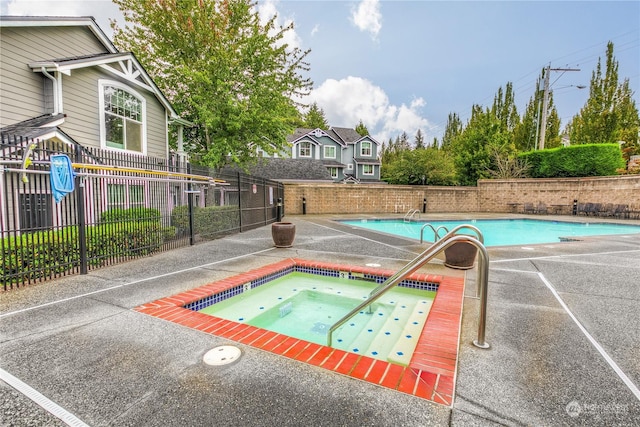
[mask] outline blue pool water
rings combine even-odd
[[[566,239],[575,239],[579,241],[579,237],[605,235],[627,235],[640,233],[640,226],[606,223],[585,223],[523,219],[472,220],[454,221],[419,221],[405,222],[401,219],[388,220],[384,219],[363,219],[361,220],[348,220],[340,221],[341,223],[367,229],[419,240],[422,227],[428,222],[437,230],[441,225],[450,230],[459,225],[468,224],[475,226],[483,233],[485,246],[500,246],[551,243],[556,243]],[[433,242],[435,238],[434,233],[429,227],[425,227],[423,236],[425,242]],[[459,230],[465,234],[474,235],[472,230]],[[440,231],[440,237],[447,233]]]

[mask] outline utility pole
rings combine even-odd
[[[550,68],[550,65],[548,65],[545,70],[544,88],[543,103],[543,108],[542,115],[540,123],[540,137],[538,147],[540,150],[544,149],[544,146],[546,134],[546,125],[548,109],[548,101],[550,85],[549,81],[550,79],[550,71],[559,71],[563,72],[572,71],[580,71],[580,69],[572,68]]]

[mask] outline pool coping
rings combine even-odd
[[[198,287],[182,293],[163,298],[135,307],[135,311],[279,355],[377,385],[444,405],[453,405],[464,292],[464,279],[460,277],[415,273],[409,276],[410,280],[439,283],[438,290],[411,360],[407,367],[291,337],[242,323],[232,321],[201,313],[184,307],[189,304],[289,268],[300,266],[310,268],[328,269],[353,273],[392,276],[395,271],[363,266],[355,266],[290,258]]]

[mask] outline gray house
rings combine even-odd
[[[294,159],[320,160],[327,169],[334,182],[357,183],[380,183],[380,163],[378,159],[379,143],[369,135],[361,136],[354,129],[348,128],[332,127],[328,130],[299,128],[286,139],[291,145],[290,157]]]
[[[181,119],[132,53],[120,53],[91,17],[26,17],[4,16],[0,18],[0,134],[2,138],[0,160],[30,153],[28,148],[34,140],[42,148],[55,145],[86,149],[98,149],[109,158],[110,164],[119,166],[142,165],[146,168],[160,168],[170,158],[168,132],[169,126],[177,126],[180,136],[181,126],[190,124]],[[52,205],[50,189],[36,189],[32,186],[23,186],[18,189],[0,187],[0,211],[9,213],[0,217],[0,225],[4,229],[6,222],[20,217],[19,228],[65,225],[63,215]],[[118,179],[103,170],[104,179],[87,186],[86,191],[100,203],[100,207],[88,211],[89,221],[95,220],[100,211],[115,207],[124,208],[147,206],[152,185],[147,182]],[[179,202],[170,199],[167,209]]]
[[[119,52],[91,17],[17,17],[5,16],[0,19],[0,126],[6,134],[9,130],[14,134],[26,133],[63,140],[71,139],[81,145],[156,157],[167,157],[169,148],[167,130],[171,122],[181,123],[180,119],[170,104],[132,54]]]

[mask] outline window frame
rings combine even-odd
[[[311,158],[312,156],[312,145],[310,141],[301,141],[299,144],[299,150],[298,148],[300,158]],[[308,148],[308,155],[303,154],[303,144],[305,152]]]
[[[323,158],[328,159],[336,159],[336,155],[337,151],[335,146],[333,145],[324,145],[323,150]],[[333,156],[327,155],[327,150],[330,149],[333,151]]]
[[[147,184],[143,181],[133,181],[135,182],[110,180],[106,182],[105,201],[106,210],[114,209],[115,208],[128,209],[137,207],[148,208],[148,203]],[[112,193],[110,188],[119,187],[123,189],[121,193],[124,199],[113,202],[111,200]],[[141,201],[136,200],[132,201],[132,196],[137,196],[131,192],[134,187],[140,191]]]
[[[369,141],[362,141],[360,145],[360,155],[363,157],[371,157],[373,152],[372,147],[372,143]],[[368,147],[368,153],[365,153],[365,145],[369,146]]]
[[[363,168],[362,169],[363,175],[365,175],[369,176],[374,175],[375,171],[374,165],[368,164],[362,164]],[[367,168],[368,170],[370,167],[370,172],[367,172]]]
[[[98,82],[99,101],[98,108],[100,123],[100,145],[103,149],[147,155],[147,115],[146,111],[147,103],[146,98],[140,93],[128,86],[119,82],[111,80],[101,79]],[[115,146],[107,141],[107,115],[122,118],[125,124],[129,121],[140,124],[140,150],[128,148],[132,144],[127,144],[126,137],[127,133],[124,129],[124,137],[123,148]],[[132,118],[106,111],[105,106],[105,91],[109,86],[126,93],[140,102],[140,122]]]

